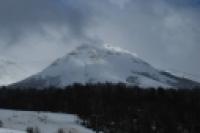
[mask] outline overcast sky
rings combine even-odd
[[[34,72],[39,71],[50,63],[55,59],[64,55],[70,50],[83,43],[90,43],[94,44],[109,43],[115,46],[119,46],[130,51],[135,53],[143,59],[160,69],[190,73],[200,81],[200,43],[200,0],[0,0],[0,56],[14,60],[29,68]]]

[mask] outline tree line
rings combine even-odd
[[[178,133],[200,133],[200,88],[171,89],[157,88],[149,88],[131,87],[124,84],[112,84],[109,83],[105,84],[85,84],[87,85],[75,84],[62,89],[54,87],[50,87],[42,89],[30,88],[16,88],[2,87],[0,90],[0,108],[13,109],[28,110],[43,111],[62,112],[76,114],[82,119],[81,123],[85,126],[93,129],[97,132],[102,131],[106,133]]]

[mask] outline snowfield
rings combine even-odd
[[[41,133],[57,133],[59,129],[63,128],[62,129],[66,132],[64,133],[93,133],[93,131],[89,130],[78,124],[79,119],[78,118],[77,116],[68,114],[56,113],[44,112],[24,111],[16,111],[0,109],[0,120],[3,124],[3,126],[4,127],[0,128],[0,133],[25,133],[26,129],[29,127],[38,128],[40,132]]]
[[[21,131],[13,130],[2,128],[0,128],[0,133],[27,133],[25,131]]]

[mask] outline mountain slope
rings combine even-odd
[[[5,85],[10,84],[14,82],[16,82],[22,79],[24,78],[22,77],[25,77],[26,72],[21,66],[14,62],[4,58],[0,58],[0,85]]]
[[[73,84],[74,83],[103,83],[107,82],[116,83],[126,83],[130,85],[137,85],[145,87],[160,87],[158,86],[167,87],[184,87],[186,80],[180,78],[172,75],[169,73],[161,72],[146,62],[142,60],[132,53],[125,50],[107,45],[101,46],[86,45],[82,45],[65,56],[59,59],[54,62],[48,67],[41,72],[18,83],[14,86],[44,87],[53,86],[61,87]],[[199,86],[199,84],[192,81],[188,80],[187,84],[192,87],[195,86]]]

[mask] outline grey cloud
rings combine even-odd
[[[104,19],[98,21],[102,23],[98,28],[98,30],[95,29],[97,36],[101,36],[102,39],[113,44],[129,49],[134,52],[138,53],[143,59],[145,59],[157,67],[162,69],[173,70],[175,69],[181,71],[199,75],[198,69],[200,66],[199,54],[200,44],[199,46],[200,38],[200,15],[199,13],[200,9],[198,3],[199,1],[194,2],[194,1],[183,0],[178,1],[166,0],[132,0],[122,9],[120,10],[114,7],[110,8],[104,10]],[[196,3],[197,5],[193,4]]]
[[[82,42],[91,40],[86,34],[87,29],[92,25],[93,8],[89,8],[89,4],[81,2],[81,0],[77,0],[76,2],[72,0],[19,0],[15,1],[11,0],[1,0],[0,3],[0,56],[4,56],[8,58],[13,58],[18,62],[22,64],[27,66],[34,71],[39,71],[50,63],[55,59],[66,54],[69,50],[78,45]]]
[[[1,0],[0,3],[0,25],[1,29],[0,33],[4,34],[8,34],[11,38],[9,39],[16,39],[21,35],[27,31],[36,30],[41,33],[45,31],[43,31],[43,26],[48,24],[49,25],[57,26],[58,27],[60,26],[67,27],[67,30],[72,34],[80,37],[84,35],[84,31],[90,21],[90,19],[91,13],[86,10],[82,7],[77,7],[78,3],[69,1],[53,0],[19,0],[15,1],[11,0]],[[14,43],[13,41],[10,42]]]
[[[200,44],[199,46],[200,38],[200,13],[200,4],[199,0],[0,0],[0,55],[13,58],[24,62],[24,64],[29,64],[38,70],[45,66],[53,60],[67,53],[69,50],[83,42],[101,42],[101,41],[122,47],[134,52],[157,67],[163,69],[176,69],[190,73],[196,73],[200,67],[199,54]]]

